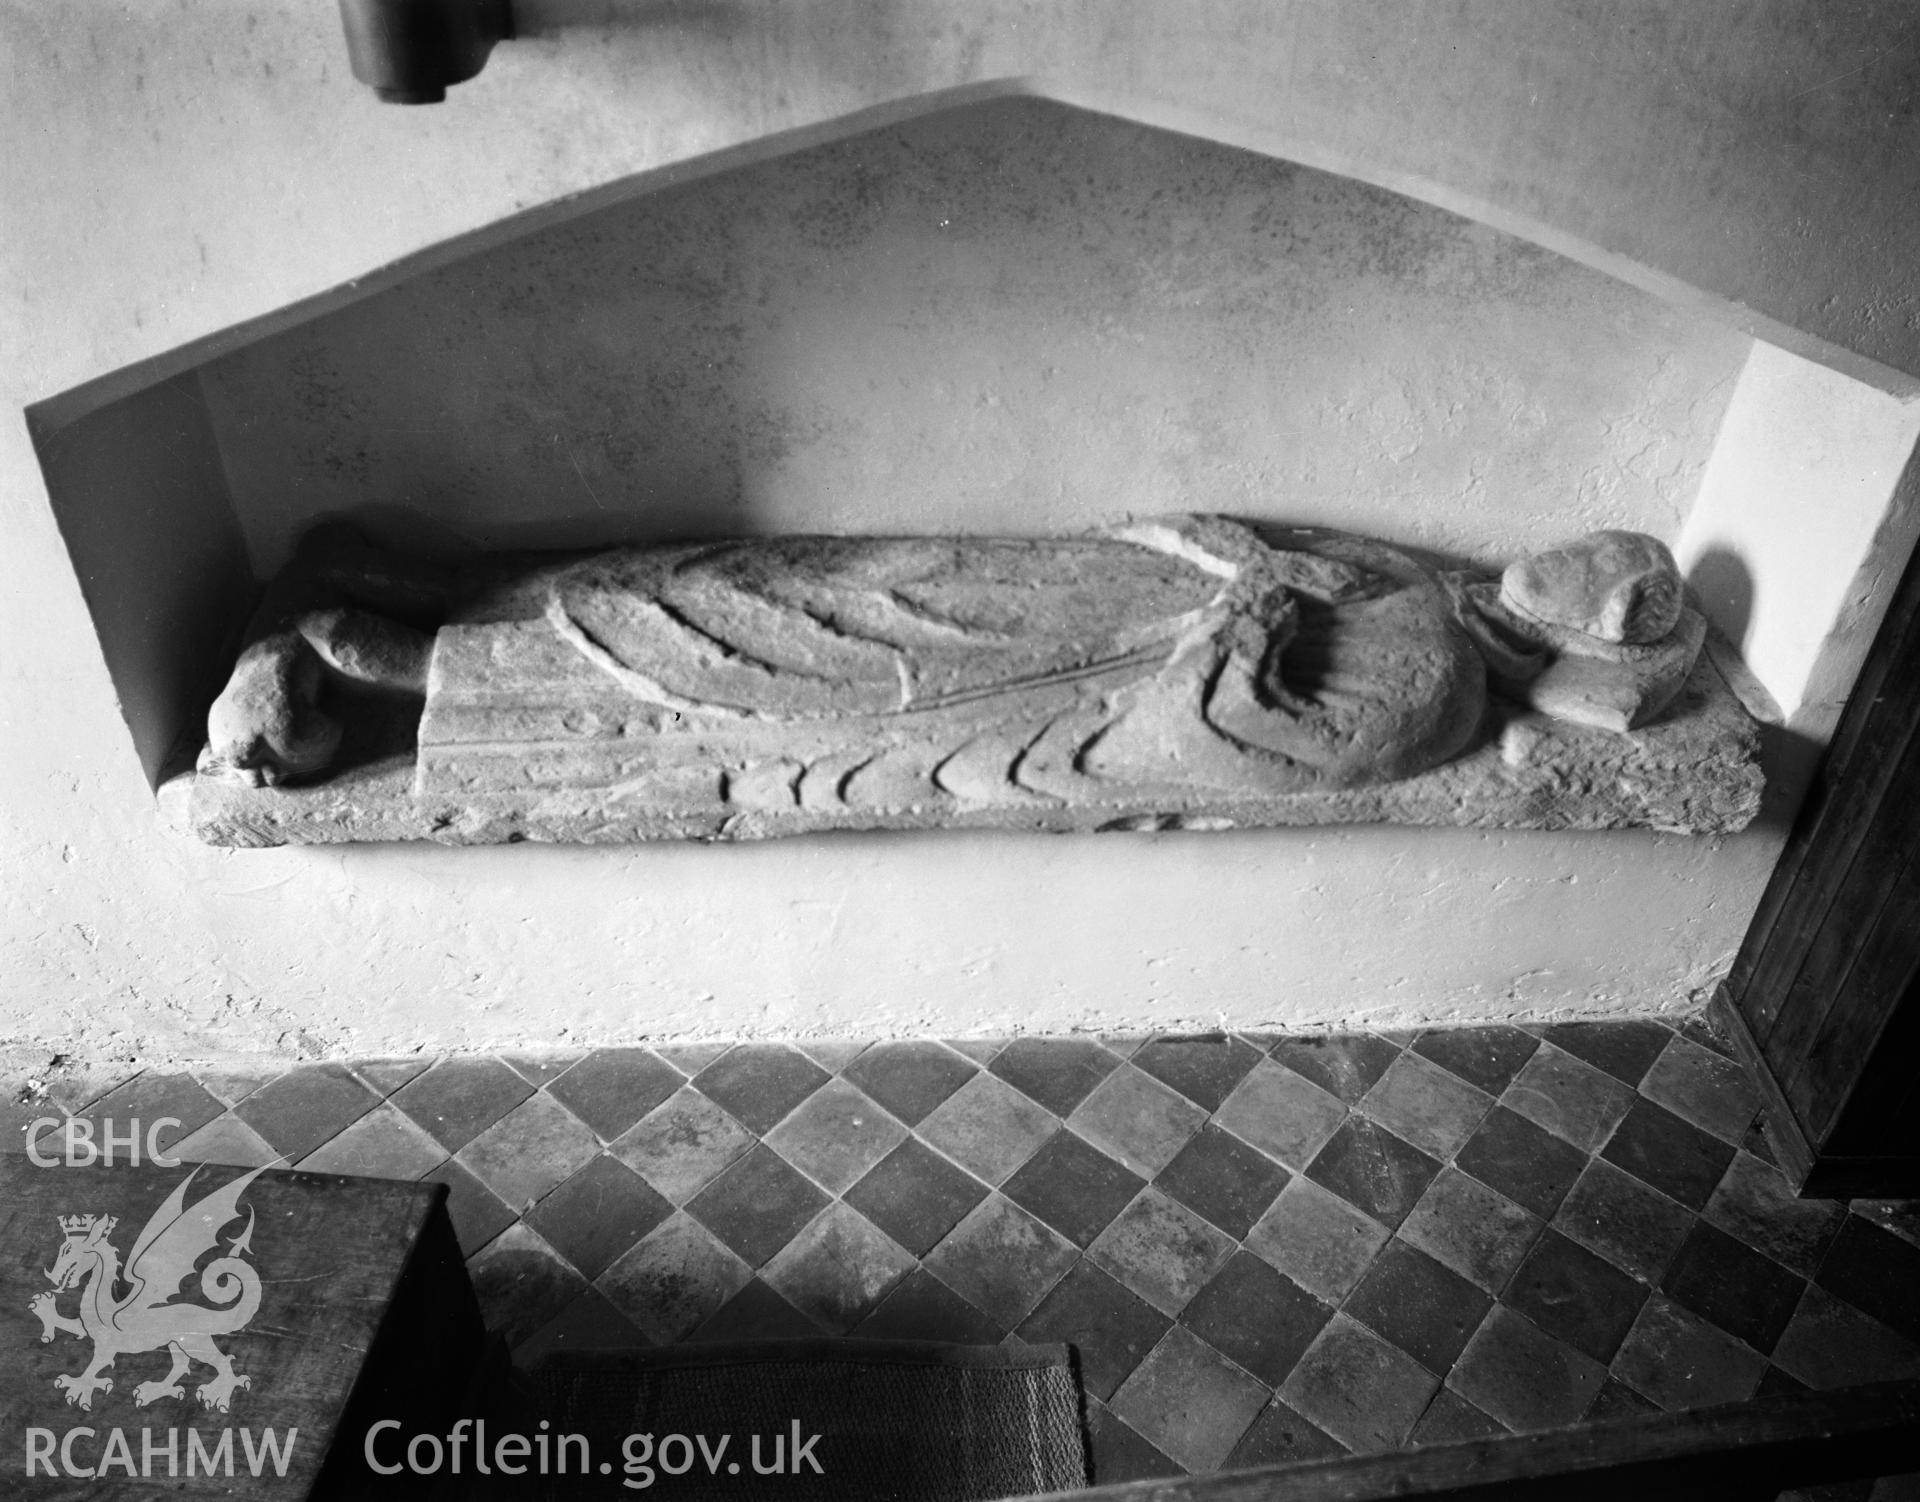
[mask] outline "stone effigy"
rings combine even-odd
[[[623,548],[581,558],[496,560],[455,575],[377,553],[335,529],[316,534],[270,591],[210,722],[194,793],[194,825],[217,844],[414,836],[444,840],[746,838],[818,829],[977,826],[1049,829],[1207,827],[1401,818],[1418,822],[1735,829],[1752,816],[1760,792],[1751,724],[1710,681],[1692,696],[1712,711],[1658,737],[1642,734],[1693,682],[1705,628],[1658,541],[1609,532],[1516,563],[1499,582],[1432,571],[1385,544],[1328,531],[1263,532],[1217,516],[1175,516],[1050,539],[797,537]],[[1720,746],[1702,786],[1684,785],[1706,736]],[[1583,778],[1602,792],[1571,798]]]

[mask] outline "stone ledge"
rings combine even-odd
[[[1759,811],[1764,779],[1759,760],[1759,728],[1704,653],[1669,711],[1655,724],[1624,735],[1553,720],[1495,699],[1475,750],[1418,776],[1349,790],[1256,798],[1197,797],[1183,806],[1020,807],[967,810],[930,804],[908,809],[822,812],[720,809],[672,815],[607,807],[586,793],[496,794],[457,799],[415,797],[413,751],[393,748],[406,727],[371,721],[345,767],[313,786],[253,789],[196,777],[186,819],[197,838],[224,847],[424,840],[453,845],[534,842],[625,844],[661,840],[745,841],[840,829],[1001,828],[1044,832],[1251,828],[1383,822],[1412,825],[1557,830],[1642,828],[1683,834],[1727,834],[1746,828]]]

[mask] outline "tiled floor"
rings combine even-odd
[[[70,1071],[12,1092],[4,1111],[20,1121],[56,1108],[97,1119],[181,1117],[183,1157],[443,1181],[486,1313],[525,1359],[558,1347],[824,1332],[977,1342],[1067,1340],[1079,1348],[1101,1481],[1384,1448],[1920,1373],[1920,1215],[1911,1207],[1793,1200],[1759,1138],[1752,1085],[1704,1028],[1630,1023],[1315,1038],[1243,1037],[725,1045],[308,1066],[275,1076]]]

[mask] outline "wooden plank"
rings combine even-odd
[[[1760,1042],[1767,1042],[1794,976],[1797,947],[1832,909],[1832,881],[1847,868],[1891,782],[1890,769],[1920,719],[1920,553],[1910,559],[1892,601],[1764,895],[1730,974],[1734,995]]]
[[[1920,1452],[1920,1383],[1902,1382],[1831,1392],[1790,1394],[1749,1403],[1538,1434],[1471,1440],[1408,1452],[1268,1467],[1230,1474],[1135,1482],[1054,1495],[1089,1502],[1383,1502],[1390,1498],[1425,1498],[1438,1502],[1568,1502],[1671,1499],[1770,1498],[1785,1488],[1904,1472]]]
[[[85,1301],[105,1292],[96,1253],[65,1250],[77,1235],[111,1251],[122,1273],[134,1265],[133,1249],[147,1228],[165,1224],[171,1196],[184,1183],[186,1216],[244,1173],[228,1166],[161,1168],[39,1167],[22,1154],[0,1154],[0,1343],[10,1356],[0,1379],[0,1429],[15,1445],[51,1446],[53,1459],[33,1470],[30,1495],[52,1499],[149,1499],[159,1490],[184,1495],[308,1497],[414,1251],[445,1198],[444,1187],[284,1172],[261,1172],[236,1190],[236,1212],[195,1238],[200,1265],[239,1262],[251,1270],[222,1272],[228,1294],[188,1274],[175,1303],[211,1311],[212,1347],[240,1381],[220,1395],[217,1362],[200,1353],[180,1381],[182,1395],[139,1394],[142,1383],[161,1384],[169,1377],[169,1312],[133,1303],[117,1323],[133,1336],[97,1374],[113,1383],[86,1391],[88,1407],[72,1403],[56,1378],[83,1376],[103,1350]],[[74,1324],[44,1342],[38,1305]],[[64,1289],[46,1275],[65,1256],[82,1274]],[[196,1445],[213,1463],[186,1475]],[[17,1449],[8,1469],[20,1477],[27,1456]],[[144,1273],[164,1279],[167,1269],[146,1263]],[[266,1430],[282,1449],[269,1454]]]
[[[1811,1195],[1817,1192],[1810,1186],[1819,1156],[1801,1128],[1728,984],[1723,982],[1715,991],[1709,1003],[1761,1093],[1763,1132],[1784,1174],[1800,1194]]]
[[[1828,1153],[1853,1156],[1872,1155],[1909,1160],[1904,1176],[1889,1172],[1887,1187],[1871,1191],[1874,1197],[1920,1197],[1920,1145],[1920,1071],[1913,1062],[1920,1057],[1920,972],[1911,977],[1883,1032],[1875,1042],[1872,1060],[1840,1119],[1828,1135]]]
[[[1820,927],[1804,936],[1801,962],[1772,1031],[1763,1040],[1763,1050],[1792,1100],[1809,1050],[1834,1013],[1851,1006],[1848,977],[1859,959],[1861,938],[1876,922],[1920,834],[1920,803],[1890,799],[1857,844],[1855,856],[1832,892],[1831,908]],[[1894,786],[1920,786],[1920,734],[1916,734],[1891,772]],[[1811,1120],[1803,1118],[1802,1125],[1817,1143],[1821,1135]]]
[[[1920,966],[1920,867],[1910,858],[1887,880],[1886,893],[1872,922],[1854,933],[1854,955],[1843,986],[1783,1087],[1811,1138],[1827,1147],[1836,1122],[1861,1079],[1879,1056],[1880,1039]]]

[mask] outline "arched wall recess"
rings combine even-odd
[[[585,221],[622,205],[658,204],[663,196],[679,188],[696,189],[757,163],[790,160],[797,146],[844,144],[922,119],[929,102],[878,111],[829,128],[743,149],[711,160],[649,174],[644,179],[594,191],[566,204],[532,211],[514,220],[458,239],[334,293],[220,337],[141,370],[124,373],[46,404],[34,413],[51,492],[82,578],[118,578],[128,587],[120,593],[101,588],[93,608],[130,716],[146,717],[136,729],[153,775],[162,771],[169,727],[189,721],[176,706],[190,695],[184,685],[143,693],[140,684],[161,682],[179,637],[146,631],[147,622],[169,618],[193,619],[197,609],[212,618],[205,622],[210,635],[231,624],[236,602],[256,573],[270,567],[308,495],[316,497],[315,511],[335,509],[352,485],[355,465],[364,465],[369,475],[387,475],[410,462],[408,443],[419,441],[427,449],[441,438],[459,434],[460,424],[447,424],[432,412],[404,414],[377,403],[356,414],[348,410],[357,394],[351,383],[329,387],[329,373],[321,362],[283,360],[277,377],[253,391],[273,399],[249,410],[247,377],[271,370],[274,354],[327,345],[331,335],[315,326],[339,315],[331,334],[348,335],[351,323],[376,335],[387,314],[410,303],[409,286],[442,278],[442,286],[453,285],[488,252],[523,247],[537,230],[563,228],[586,235]],[[1375,529],[1455,553],[1482,553],[1490,559],[1508,551],[1530,527],[1537,537],[1554,539],[1576,529],[1565,511],[1570,496],[1576,509],[1586,502],[1601,508],[1592,515],[1606,520],[1608,506],[1619,504],[1657,508],[1644,516],[1674,541],[1702,467],[1709,462],[1721,411],[1738,389],[1744,346],[1738,335],[1709,321],[1690,323],[1679,339],[1675,381],[1658,400],[1685,417],[1669,430],[1668,456],[1680,462],[1666,500],[1660,499],[1659,474],[1643,481],[1632,478],[1632,456],[1646,452],[1646,445],[1608,457],[1608,438],[1590,431],[1583,440],[1594,463],[1581,465],[1565,450],[1538,458],[1550,483],[1534,489],[1518,479],[1502,488],[1502,508],[1490,505],[1484,514],[1444,508],[1384,511],[1385,524]],[[572,457],[550,442],[544,447],[523,445],[519,460],[531,468],[495,472],[517,480],[515,486],[490,490],[480,487],[483,502],[490,496],[500,502],[492,524],[505,525],[514,511],[505,503],[509,493],[538,502],[560,501],[544,523],[592,521],[603,502],[619,504],[619,488],[601,483],[618,472],[617,455],[580,448]],[[763,508],[756,519],[775,530],[832,515],[815,503],[829,492],[831,445],[810,441],[804,429],[759,428],[754,442],[738,445],[767,465],[759,480],[739,488],[752,505],[776,508],[781,494],[796,495],[764,483],[776,476],[810,481],[816,499],[785,516]],[[1447,448],[1430,431],[1413,458],[1395,460],[1396,436],[1408,431],[1396,411],[1334,400],[1329,429],[1382,457],[1380,473],[1412,473],[1423,461],[1442,466],[1453,456],[1455,482],[1433,492],[1466,505],[1476,493],[1472,488],[1470,443]],[[351,432],[380,440],[371,445],[333,444],[309,452],[307,462],[290,470],[284,467],[290,450],[280,440],[308,398],[331,407],[340,423],[335,436]],[[1611,357],[1625,362],[1611,368],[1628,408],[1648,393],[1647,368],[1659,368],[1652,344],[1640,344],[1632,358],[1616,347]],[[1017,510],[1018,485],[985,487],[990,500],[1009,508],[1000,518],[1025,519],[1036,527],[1080,519],[1071,504],[1051,513]],[[950,490],[944,504],[934,487],[920,486],[910,494],[878,485],[866,492],[896,505],[960,506],[965,498]],[[1640,299],[1605,305],[1616,309],[1633,308],[1626,316],[1639,337],[1677,314],[1659,303]],[[1557,334],[1579,341],[1583,352],[1604,346],[1605,316],[1594,322],[1554,320]],[[1485,251],[1497,263],[1499,238],[1484,230],[1456,228],[1436,245]],[[1432,350],[1432,328],[1384,320],[1368,336],[1405,337],[1408,343]],[[207,543],[189,558],[181,551],[179,517],[204,515]],[[816,372],[802,369],[790,357],[793,349],[809,346],[775,341],[765,347],[787,350],[789,363],[778,370],[784,381],[804,387]],[[1031,94],[1036,90],[1025,84],[996,85],[958,103],[986,102]],[[1568,273],[1546,256],[1529,263],[1544,281],[1565,291]],[[919,410],[957,414],[964,409],[926,389],[918,391]],[[1565,377],[1582,364],[1563,347],[1545,358]],[[1257,863],[1283,848],[1235,842],[1240,860],[1251,857]],[[1588,469],[1598,469],[1601,483],[1613,474],[1618,488],[1612,494],[1598,481],[1584,496],[1578,480]],[[1291,374],[1303,367],[1296,350],[1275,359],[1271,350],[1265,351],[1267,365],[1279,365]],[[476,429],[484,446],[534,427]],[[133,567],[126,561],[129,549],[147,548],[147,561],[162,560],[164,567]],[[164,516],[153,498],[160,489],[188,509]],[[1428,302],[1443,302],[1417,275],[1401,279]],[[1061,493],[1044,485],[1024,493],[1057,507],[1063,500]],[[570,326],[583,349],[592,345],[592,325],[581,320]],[[1580,282],[1586,293],[1602,299],[1621,296],[1621,288],[1601,291],[1596,280]],[[1110,392],[1119,368],[1092,363],[1092,375],[1105,379]],[[1084,442],[1076,450],[1094,463],[1112,463],[1101,450]],[[1252,355],[1222,367],[1217,376],[1256,368]],[[1127,436],[1136,426],[1128,421],[1111,422],[1102,434]],[[837,379],[850,382],[859,366],[849,361],[830,372]],[[1174,296],[1199,284],[1167,280],[1163,290]],[[1194,242],[1204,248],[1209,218],[1202,214]],[[354,339],[333,340],[333,354],[356,348]],[[461,496],[448,496],[464,507],[476,487],[463,485]],[[109,426],[79,426],[83,410]],[[1504,508],[1505,501],[1520,497],[1521,504],[1505,512],[1504,521],[1491,519]],[[844,447],[843,463],[850,453],[873,456],[875,448]],[[233,511],[223,522],[224,492],[233,492]],[[1615,427],[1617,442],[1624,444],[1633,434],[1631,427]],[[1125,351],[1125,340],[1087,347]],[[364,355],[380,349],[378,339],[357,346]],[[816,317],[815,328],[833,333],[833,321]],[[144,539],[137,530],[140,523],[150,520],[155,530]],[[969,514],[962,508],[943,514],[964,523]],[[1251,416],[1242,424],[1243,436],[1259,427]],[[926,431],[925,425],[897,425],[901,432]],[[1204,443],[1188,448],[1189,457],[1208,452]],[[1243,473],[1258,478],[1258,464],[1243,465]],[[1401,261],[1402,268],[1418,273],[1422,263]],[[1401,491],[1402,499],[1425,492],[1410,486]],[[1167,150],[1188,150],[1181,142],[1159,144]],[[1090,341],[1101,329],[1097,320],[1088,324]],[[936,106],[957,102],[949,96],[930,101]],[[1163,371],[1169,368],[1156,359],[1145,363]],[[1423,850],[1437,847],[1415,842],[1409,849]],[[1014,331],[1030,342],[1034,330]],[[204,612],[206,602],[217,602],[217,611]],[[1525,443],[1509,451],[1515,455],[1527,452]],[[1069,404],[1043,409],[1056,415]],[[1684,429],[1691,434],[1684,442],[1674,436]],[[1649,366],[1636,366],[1632,361],[1646,356]],[[1283,515],[1287,496],[1274,503]],[[1467,331],[1490,337],[1487,327]],[[1302,423],[1317,423],[1310,409]],[[1520,1006],[1539,1004],[1530,994]],[[1691,371],[1694,385],[1677,373]],[[890,469],[882,465],[877,478],[884,479]],[[1326,355],[1329,344],[1318,345],[1318,354]],[[1143,113],[1137,102],[1127,112]],[[1344,209],[1330,213],[1337,223]],[[1487,411],[1500,407],[1497,395]],[[758,367],[763,372],[776,369],[770,364]]]

